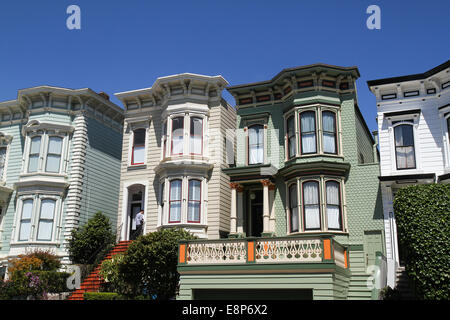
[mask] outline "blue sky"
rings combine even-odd
[[[33,0],[0,1],[0,101],[15,99],[18,89],[41,85],[51,85],[72,88],[90,88],[110,94],[112,101],[120,105],[113,93],[152,86],[157,77],[186,72],[214,75],[221,74],[231,85],[267,80],[285,68],[321,62],[343,66],[357,66],[361,74],[358,84],[359,105],[370,129],[375,130],[376,105],[374,97],[367,88],[367,80],[425,72],[449,59],[450,2],[442,0],[410,1],[323,0],[319,1],[293,0],[266,1],[262,0],[189,0],[179,1],[141,0],[115,1],[93,0]],[[71,3],[81,7],[81,30],[68,30],[66,26],[67,8]],[[381,30],[368,30],[366,9],[371,3],[381,7]],[[234,100],[224,91],[225,98],[234,106]]]

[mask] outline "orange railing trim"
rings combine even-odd
[[[331,240],[329,239],[325,239],[323,240],[324,252],[324,259],[326,260],[330,260],[331,258]]]
[[[254,242],[250,241],[248,243],[248,251],[247,249],[248,254],[247,261],[252,262],[255,260],[254,253]]]
[[[179,263],[185,263],[185,256],[186,248],[186,244],[180,244],[179,249]]]

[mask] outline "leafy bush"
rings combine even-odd
[[[11,260],[9,270],[10,280],[2,283],[0,286],[0,299],[6,299],[6,300],[22,297],[32,296],[36,299],[45,299],[47,293],[57,293],[67,291],[66,281],[70,274],[63,272],[57,272],[61,265],[58,257],[46,251],[36,251],[25,255],[20,255],[18,258]]]
[[[434,184],[410,186],[399,190],[394,200],[394,209],[396,216],[399,242],[406,251],[406,272],[414,284],[418,297],[425,299],[437,299],[448,300],[450,291],[450,277],[449,273],[450,267],[450,228],[449,224],[450,202],[450,184]]]
[[[178,287],[179,275],[177,271],[178,245],[180,240],[189,240],[197,238],[183,229],[171,228],[173,229],[165,229],[142,236],[131,243],[123,259],[118,265],[118,277],[127,285],[121,287],[123,294],[134,297],[142,295],[162,300],[166,300],[175,296]]]
[[[123,262],[124,258],[124,253],[118,254],[114,256],[110,259],[103,262],[100,268],[99,274],[106,281],[102,285],[102,290],[109,292],[128,292],[127,285],[124,281],[119,273],[119,264]]]
[[[78,230],[72,231],[72,236],[69,242],[69,256],[73,263],[80,264],[93,264],[99,260],[99,255],[104,255],[108,248],[114,244],[115,240],[115,236],[111,229],[110,219],[98,211],[93,218],[89,219],[87,223]]]
[[[84,295],[83,294],[85,300],[119,300],[119,295],[118,293],[110,292],[85,292]]]

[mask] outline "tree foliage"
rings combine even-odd
[[[123,258],[118,265],[118,277],[124,281],[126,285],[122,287],[122,294],[137,296],[144,295],[154,297],[155,299],[166,300],[174,297],[177,291],[179,279],[179,275],[177,271],[178,245],[180,240],[189,240],[197,238],[183,229],[171,228],[173,229],[165,229],[142,236],[130,244],[129,248]]]
[[[109,218],[100,212],[97,212],[94,217],[88,220],[87,223],[78,230],[72,231],[72,236],[69,242],[69,256],[73,263],[80,264],[92,264],[96,262],[98,255],[105,251],[105,249],[110,247],[115,242],[115,236],[112,231]]]
[[[449,224],[450,204],[450,184],[434,184],[410,186],[399,190],[395,197],[394,202],[399,242],[406,252],[406,272],[414,284],[418,297],[425,299],[437,299],[448,300],[450,291],[450,278],[449,274],[450,266],[450,228]]]

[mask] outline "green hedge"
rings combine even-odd
[[[151,300],[151,298],[149,297],[141,296],[133,297],[129,297],[113,292],[85,292],[84,295],[84,299],[87,300]]]
[[[406,187],[399,190],[394,199],[394,209],[396,217],[399,243],[405,251],[406,272],[414,284],[417,297],[424,299],[430,299],[449,300],[450,278],[449,274],[450,266],[450,227],[449,223],[450,205],[450,184],[433,184],[431,185],[419,185]]]

